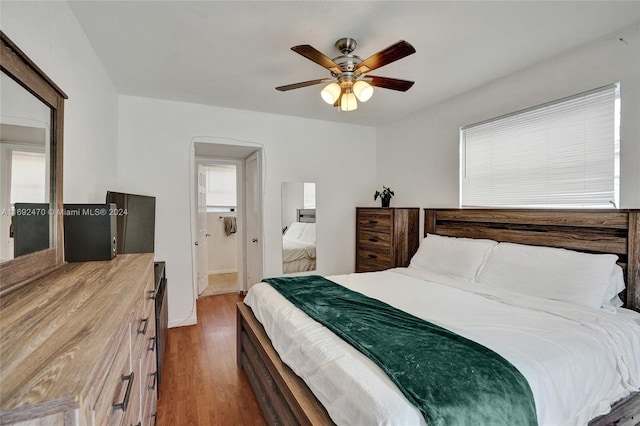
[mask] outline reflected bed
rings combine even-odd
[[[312,271],[316,269],[316,236],[315,209],[297,209],[297,221],[291,224],[286,230],[283,236],[283,273],[290,273]]]

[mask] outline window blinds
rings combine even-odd
[[[226,207],[231,207],[235,208],[237,206],[236,187],[236,165],[217,164],[205,166],[206,170],[207,180],[206,184],[207,190],[207,206]]]
[[[466,207],[490,206],[495,207],[613,207],[617,197],[617,163],[619,147],[617,128],[616,100],[618,85],[616,84],[470,126],[461,129],[461,206]]]

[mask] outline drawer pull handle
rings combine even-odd
[[[154,336],[149,338],[150,343],[148,347],[147,346],[147,351],[153,351],[155,350],[156,342],[155,343],[156,337]]]
[[[123,401],[121,403],[112,405],[112,413],[119,409],[126,411],[128,406],[131,395],[131,391],[133,386],[134,378],[134,372],[132,372],[128,375],[121,375],[121,382],[128,381]]]
[[[140,320],[139,319],[140,324],[144,323],[144,325],[142,329],[138,329],[136,334],[140,334],[145,335],[147,330],[149,321],[149,317],[148,317]]]
[[[155,292],[155,290],[148,290],[147,293],[147,300],[154,300]]]
[[[377,237],[373,237],[368,239],[370,240],[368,241],[374,242],[378,242],[378,238]]]
[[[149,386],[147,386],[147,390],[155,390],[157,381],[157,370],[156,372],[150,373],[149,376],[153,376],[153,384]]]
[[[379,222],[376,220],[369,220],[369,224],[376,224]]]
[[[369,254],[368,257],[374,259],[378,258],[377,257],[377,255],[371,254]]]

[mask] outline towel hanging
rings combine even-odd
[[[225,216],[224,218],[223,216],[224,224],[224,228],[226,236],[230,236],[232,234],[236,233],[237,230],[236,217],[230,216]]]

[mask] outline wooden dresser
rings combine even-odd
[[[397,267],[406,267],[419,247],[419,208],[356,208],[356,272],[366,272],[377,271]]]
[[[154,269],[153,254],[125,254],[108,261],[69,263],[46,276],[3,297],[0,301],[0,375],[0,424],[59,425],[151,425],[155,424],[157,392],[154,298]]]

